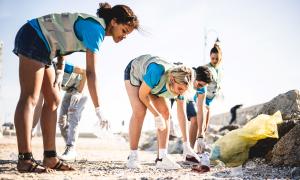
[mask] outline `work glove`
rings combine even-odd
[[[164,118],[160,115],[159,115],[155,117],[154,116],[155,123],[155,127],[160,130],[162,131],[163,130],[166,128],[166,123]]]
[[[200,136],[197,140],[197,145],[198,153],[203,153],[206,147],[206,144],[203,138],[201,137]]]
[[[76,92],[72,94],[70,102],[70,106],[75,106],[80,100],[82,96],[82,93]]]
[[[59,88],[60,91],[61,87],[61,83],[62,85],[64,71],[62,70],[57,69],[56,72],[55,80],[54,84],[54,88],[57,84]]]
[[[183,143],[183,154],[186,158],[187,156],[194,157],[200,164],[200,158],[190,146],[190,143]]]
[[[103,114],[102,109],[101,111],[100,107],[98,107],[94,110],[96,111],[97,118],[98,116],[99,124],[101,129],[106,129],[107,131],[110,127],[109,121],[107,120]]]

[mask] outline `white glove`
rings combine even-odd
[[[74,106],[78,103],[82,96],[82,93],[76,92],[74,93],[73,93],[71,97],[70,104],[72,106]]]
[[[63,70],[58,70],[60,69],[56,70],[56,76],[55,77],[54,88],[57,84],[59,88],[60,89],[61,89],[61,85],[63,80],[63,74],[64,74]]]
[[[206,143],[205,143],[203,138],[198,138],[197,141],[197,145],[198,153],[203,153],[206,147]]]
[[[200,162],[202,166],[205,166],[210,167],[210,154],[207,152],[205,152],[199,155],[200,157]]]
[[[107,131],[110,127],[109,121],[104,117],[106,116],[103,116],[103,112],[101,111],[100,107],[98,107],[94,110],[96,111],[97,118],[98,116],[99,124],[101,129],[106,129]]]
[[[162,131],[163,130],[166,128],[166,123],[164,118],[160,115],[159,115],[155,117],[154,116],[155,123],[155,127],[160,130]]]
[[[190,143],[183,143],[183,152],[184,156],[188,156],[187,155],[194,157],[200,164],[200,158],[199,157],[195,152],[190,146]]]

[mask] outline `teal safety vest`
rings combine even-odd
[[[50,55],[51,60],[59,55],[63,56],[69,54],[73,52],[86,52],[86,49],[81,41],[78,39],[74,30],[74,24],[79,18],[86,19],[90,18],[98,22],[105,30],[106,26],[104,20],[104,19],[81,13],[64,13],[60,14],[51,14],[37,18],[38,21],[43,34],[45,37],[51,50]]]
[[[143,80],[143,76],[146,74],[147,68],[151,63],[155,63],[159,64],[163,66],[165,70],[165,72],[161,78],[157,86],[156,86],[152,89],[151,90],[151,94],[153,94],[162,97],[169,98],[173,98],[177,96],[178,95],[173,94],[167,87],[167,91],[163,92],[164,93],[159,93],[163,88],[166,84],[168,78],[168,74],[167,72],[173,65],[169,63],[157,56],[153,56],[148,54],[137,57],[133,60],[131,64],[130,77],[130,81],[132,85],[136,86],[140,86]]]
[[[208,63],[208,64],[204,66],[207,66],[212,74],[212,82],[207,85],[207,89],[206,96],[208,99],[212,99],[216,96],[217,96],[220,91],[221,87],[221,78],[222,71],[221,73],[221,68],[212,66],[211,63]]]
[[[62,85],[60,86],[62,86],[62,90],[66,91],[70,93],[73,92],[78,91],[78,86],[79,86],[81,79],[82,81],[82,76],[80,74],[72,73],[68,73],[64,72],[63,77]]]

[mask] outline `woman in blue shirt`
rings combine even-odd
[[[206,144],[204,140],[205,134],[207,130],[210,119],[211,111],[211,104],[216,96],[218,96],[221,88],[222,72],[221,64],[222,60],[222,52],[217,40],[210,52],[210,56],[211,62],[205,65],[210,71],[212,75],[212,80],[206,87],[198,88],[194,99],[195,103],[192,102],[191,101],[187,107],[188,117],[191,122],[190,126],[190,130],[189,134],[191,146],[193,148],[196,141],[198,153],[203,153],[206,146]]]
[[[166,99],[174,98],[178,98],[177,104],[178,118],[181,124],[181,128],[183,136],[184,143],[189,144],[186,135],[186,131],[184,106],[185,104],[183,95],[191,86],[193,82],[193,70],[185,66],[173,66],[173,64],[165,61],[159,57],[150,55],[142,55],[131,61],[126,68],[124,77],[126,90],[130,101],[133,113],[130,121],[129,132],[130,149],[131,149],[126,166],[129,168],[140,168],[138,157],[137,149],[143,123],[147,109],[153,114],[155,125],[157,129],[159,150],[158,157],[156,161],[156,167],[160,169],[179,169],[180,165],[175,162],[171,157],[167,155],[167,148],[169,133],[170,111]],[[194,155],[189,145],[187,147],[188,154]],[[198,83],[207,84],[200,79]],[[196,157],[198,156],[194,153]]]
[[[135,29],[138,29],[139,25],[138,19],[130,8],[124,5],[117,5],[112,7],[107,3],[101,4],[97,12],[97,17],[91,15],[80,13],[73,13],[51,14],[31,20],[22,27],[18,32],[15,39],[15,46],[13,51],[19,58],[19,77],[21,93],[15,112],[15,122],[19,154],[17,168],[21,172],[48,172],[52,169],[65,170],[73,170],[73,168],[59,160],[56,153],[55,141],[57,114],[57,107],[60,101],[59,90],[59,85],[62,79],[64,66],[64,62],[62,57],[75,52],[86,52],[86,72],[88,88],[100,122],[104,121],[100,107],[98,80],[96,64],[98,60],[98,53],[105,36],[112,36],[113,40],[117,43],[121,41]],[[40,91],[42,91],[45,100],[41,117],[41,122],[43,134],[44,154],[43,165],[39,165],[34,159],[32,154],[31,137],[31,133],[33,117],[33,112],[39,97]],[[58,64],[56,73],[52,65],[53,58],[57,58]]]

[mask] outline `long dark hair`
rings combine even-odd
[[[104,20],[107,26],[111,21],[111,20],[115,18],[117,23],[122,24],[126,24],[134,28],[134,29],[138,29],[139,27],[139,22],[137,17],[129,7],[125,5],[116,5],[112,7],[111,6],[110,4],[105,2],[106,3],[99,3],[99,7],[97,11],[97,16],[104,19]]]

